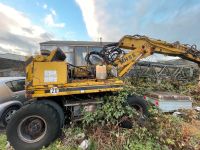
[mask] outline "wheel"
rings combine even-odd
[[[133,95],[134,96],[128,96],[127,100],[127,104],[137,111],[138,113],[138,122],[140,125],[144,125],[145,122],[147,117],[149,116],[148,107],[148,105],[146,101],[141,97]],[[121,117],[123,118],[119,118],[122,120],[120,124],[118,125],[121,127],[131,129],[133,125],[131,119],[126,116]]]
[[[36,150],[42,148],[43,146],[47,146],[54,140],[58,137],[58,135],[60,128],[60,122],[59,117],[57,113],[53,108],[46,104],[38,103],[34,103],[24,106],[14,114],[12,118],[8,124],[6,132],[8,140],[15,150]]]
[[[61,107],[62,106],[58,106],[60,105],[55,102],[50,100],[41,100],[39,101],[38,102],[38,103],[42,103],[47,104],[54,108],[57,112],[59,116],[60,124],[60,128],[62,128],[64,126],[65,118],[63,110]]]
[[[141,97],[134,95],[132,96],[128,96],[127,101],[128,105],[135,109],[136,109],[136,110],[140,115],[140,116],[144,117],[148,117],[149,115],[148,107],[148,103]]]
[[[16,106],[12,106],[10,107],[4,111],[4,113],[2,115],[2,122],[4,127],[6,127],[8,123],[13,115],[13,114],[20,108]]]

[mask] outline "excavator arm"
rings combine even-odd
[[[197,49],[195,45],[190,46],[188,45],[181,44],[178,42],[173,43],[169,43],[164,41],[153,39],[143,36],[138,35],[132,36],[127,35],[122,38],[118,43],[111,44],[104,47],[103,54],[107,54],[108,55],[104,58],[109,62],[109,67],[114,66],[117,68],[118,72],[118,76],[121,77],[127,73],[132,67],[135,64],[141,59],[145,58],[153,54],[153,53],[157,53],[164,54],[170,56],[178,56],[184,59],[192,61],[200,65],[200,51],[198,50]],[[123,49],[129,50],[129,52],[127,53],[123,53]]]

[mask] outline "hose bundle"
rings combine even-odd
[[[87,61],[90,65],[94,65],[96,63],[92,62],[92,58],[95,58],[101,60],[101,63],[104,64],[114,64],[115,60],[119,57],[125,54],[125,52],[121,49],[118,47],[118,43],[110,43],[112,44],[105,45],[100,52],[94,51],[93,51],[86,55],[86,63]]]

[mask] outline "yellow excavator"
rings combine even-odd
[[[35,150],[48,145],[58,137],[61,129],[67,120],[73,121],[81,119],[81,111],[83,108],[88,111],[94,111],[95,107],[96,106],[102,103],[98,98],[111,93],[119,91],[123,88],[123,82],[122,78],[138,61],[151,55],[157,53],[173,56],[177,56],[194,62],[200,65],[200,52],[195,45],[188,45],[180,44],[179,42],[171,43],[146,37],[147,36],[133,35],[135,36],[126,35],[118,42],[105,45],[100,52],[93,51],[86,56],[87,66],[75,66],[65,61],[66,57],[62,50],[58,48],[54,50],[48,55],[38,55],[34,57],[30,57],[26,62],[26,94],[31,100],[19,110],[13,116],[7,127],[7,138],[11,145],[17,150]],[[148,112],[146,101],[136,96],[128,97],[128,104],[134,108],[139,108],[145,116]]]

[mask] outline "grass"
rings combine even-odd
[[[57,140],[48,147],[47,148],[43,148],[43,150],[59,150],[57,149],[62,150],[74,150],[72,148],[68,148],[63,145],[62,145],[60,140]],[[0,133],[0,150],[5,150],[6,149],[7,141],[5,133]]]
[[[4,133],[0,133],[0,150],[4,150],[6,146],[7,143],[6,136]]]
[[[103,149],[107,150],[107,149],[111,150],[113,149],[118,150],[122,149],[127,150],[131,149],[138,150],[155,150],[153,149],[160,150],[160,149],[164,150],[169,148],[163,144],[159,144],[158,140],[155,138],[156,134],[155,135],[153,131],[151,136],[146,135],[150,133],[152,133],[147,130],[147,128],[141,128],[136,126],[136,129],[126,130],[122,129],[118,130],[114,129],[109,130],[109,132],[104,128],[98,127],[91,130],[86,128],[84,129],[81,127],[73,126],[75,127],[71,128],[64,129],[64,135],[65,136],[60,139],[58,139],[47,147],[48,148],[44,148],[41,150],[79,150],[78,146],[78,142],[77,135],[81,133],[86,133],[86,134],[91,142],[91,147],[87,150],[95,150],[101,147]],[[183,130],[184,134],[181,135],[185,137],[185,140],[193,140],[192,137],[196,136],[195,140],[200,140],[200,130],[199,125],[200,121],[196,121],[192,123],[183,122],[178,118],[168,115],[170,116],[163,117],[166,115],[162,116],[160,116],[157,119],[164,117],[164,118],[159,121],[159,125],[158,127],[164,126],[167,124],[172,127],[175,128],[179,123],[183,124]],[[165,137],[163,137],[166,142],[174,144],[173,143],[174,138],[173,140],[174,135],[172,131],[170,130],[165,131],[165,127],[159,129],[163,132],[170,134]],[[1,133],[0,136],[0,150],[4,150],[6,147],[7,142],[5,133]],[[170,122],[174,122],[175,124],[170,123],[165,119],[170,119]],[[199,146],[194,144],[194,147],[196,147],[196,149],[200,148]],[[151,138],[153,135],[154,139]],[[198,142],[192,141],[196,143]],[[153,127],[152,130],[154,130]],[[166,139],[167,136],[167,141]]]

